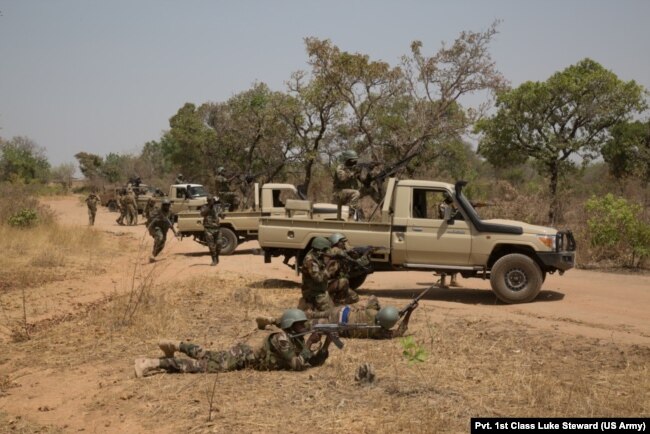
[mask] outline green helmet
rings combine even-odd
[[[307,321],[306,314],[302,310],[293,308],[295,309],[287,309],[283,314],[280,321],[280,327],[285,330],[293,326],[294,323]]]
[[[163,199],[161,203],[161,207],[170,207],[171,205],[171,201],[168,199]]]
[[[347,240],[346,236],[340,233],[333,233],[328,239],[332,246],[336,244],[342,240]]]
[[[323,250],[327,249],[331,247],[330,241],[327,239],[323,237],[317,237],[312,241],[311,246],[312,248],[318,250]]]
[[[221,166],[217,168],[217,173],[222,174],[220,173],[224,172],[225,168],[222,166]]]
[[[343,152],[341,156],[343,161],[354,160],[358,160],[358,156],[356,152],[353,150],[347,150]]]
[[[376,322],[383,328],[388,330],[392,327],[398,322],[399,318],[399,311],[394,307],[390,306],[386,306],[379,311],[376,316]]]

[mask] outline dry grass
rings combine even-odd
[[[128,294],[98,305],[80,318],[62,323],[25,343],[17,344],[10,364],[17,367],[29,359],[40,369],[83,371],[94,365],[113,373],[85,410],[91,414],[132,415],[144,428],[158,432],[307,432],[318,426],[318,432],[466,432],[471,416],[647,416],[650,411],[650,348],[619,345],[609,342],[569,337],[556,332],[539,331],[518,323],[443,317],[435,321],[433,313],[421,306],[413,316],[411,331],[416,343],[428,353],[425,363],[411,364],[403,357],[401,341],[346,340],[342,352],[333,347],[326,365],[303,372],[268,372],[242,371],[216,375],[158,375],[143,379],[132,379],[132,360],[139,355],[159,356],[156,340],[167,337],[190,340],[210,348],[225,349],[238,340],[256,340],[254,316],[276,313],[295,304],[298,292],[279,282],[257,282],[224,272],[217,277],[195,279],[165,286],[152,281],[140,300],[130,322],[121,321],[126,308],[133,303]],[[371,386],[361,386],[352,381],[356,367],[365,362],[374,364],[378,380]],[[210,416],[211,390],[217,384]]]

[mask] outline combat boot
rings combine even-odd
[[[219,263],[219,259],[218,255],[215,255],[212,257],[212,261],[211,266],[215,266]]]
[[[165,355],[165,357],[170,358],[174,357],[174,353],[180,350],[180,346],[181,342],[173,340],[160,340],[158,343],[159,348],[162,350]]]
[[[154,256],[153,255],[149,257],[149,263],[154,263],[156,260]]]
[[[152,359],[143,357],[135,359],[134,370],[135,368],[135,374],[137,378],[141,378],[151,371],[160,368],[160,359]]]

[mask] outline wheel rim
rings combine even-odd
[[[505,276],[505,283],[509,290],[516,292],[522,290],[527,286],[528,280],[526,274],[522,269],[516,268],[508,271]]]

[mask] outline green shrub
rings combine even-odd
[[[35,225],[38,221],[38,216],[37,212],[31,209],[24,209],[12,215],[8,220],[9,225],[16,227],[27,228]]]
[[[600,259],[612,259],[620,265],[631,267],[638,267],[643,260],[650,255],[650,225],[642,220],[642,207],[637,204],[630,203],[622,197],[615,197],[610,193],[601,198],[593,197],[587,201],[585,206],[588,216],[587,224],[590,238],[591,246],[597,249]]]

